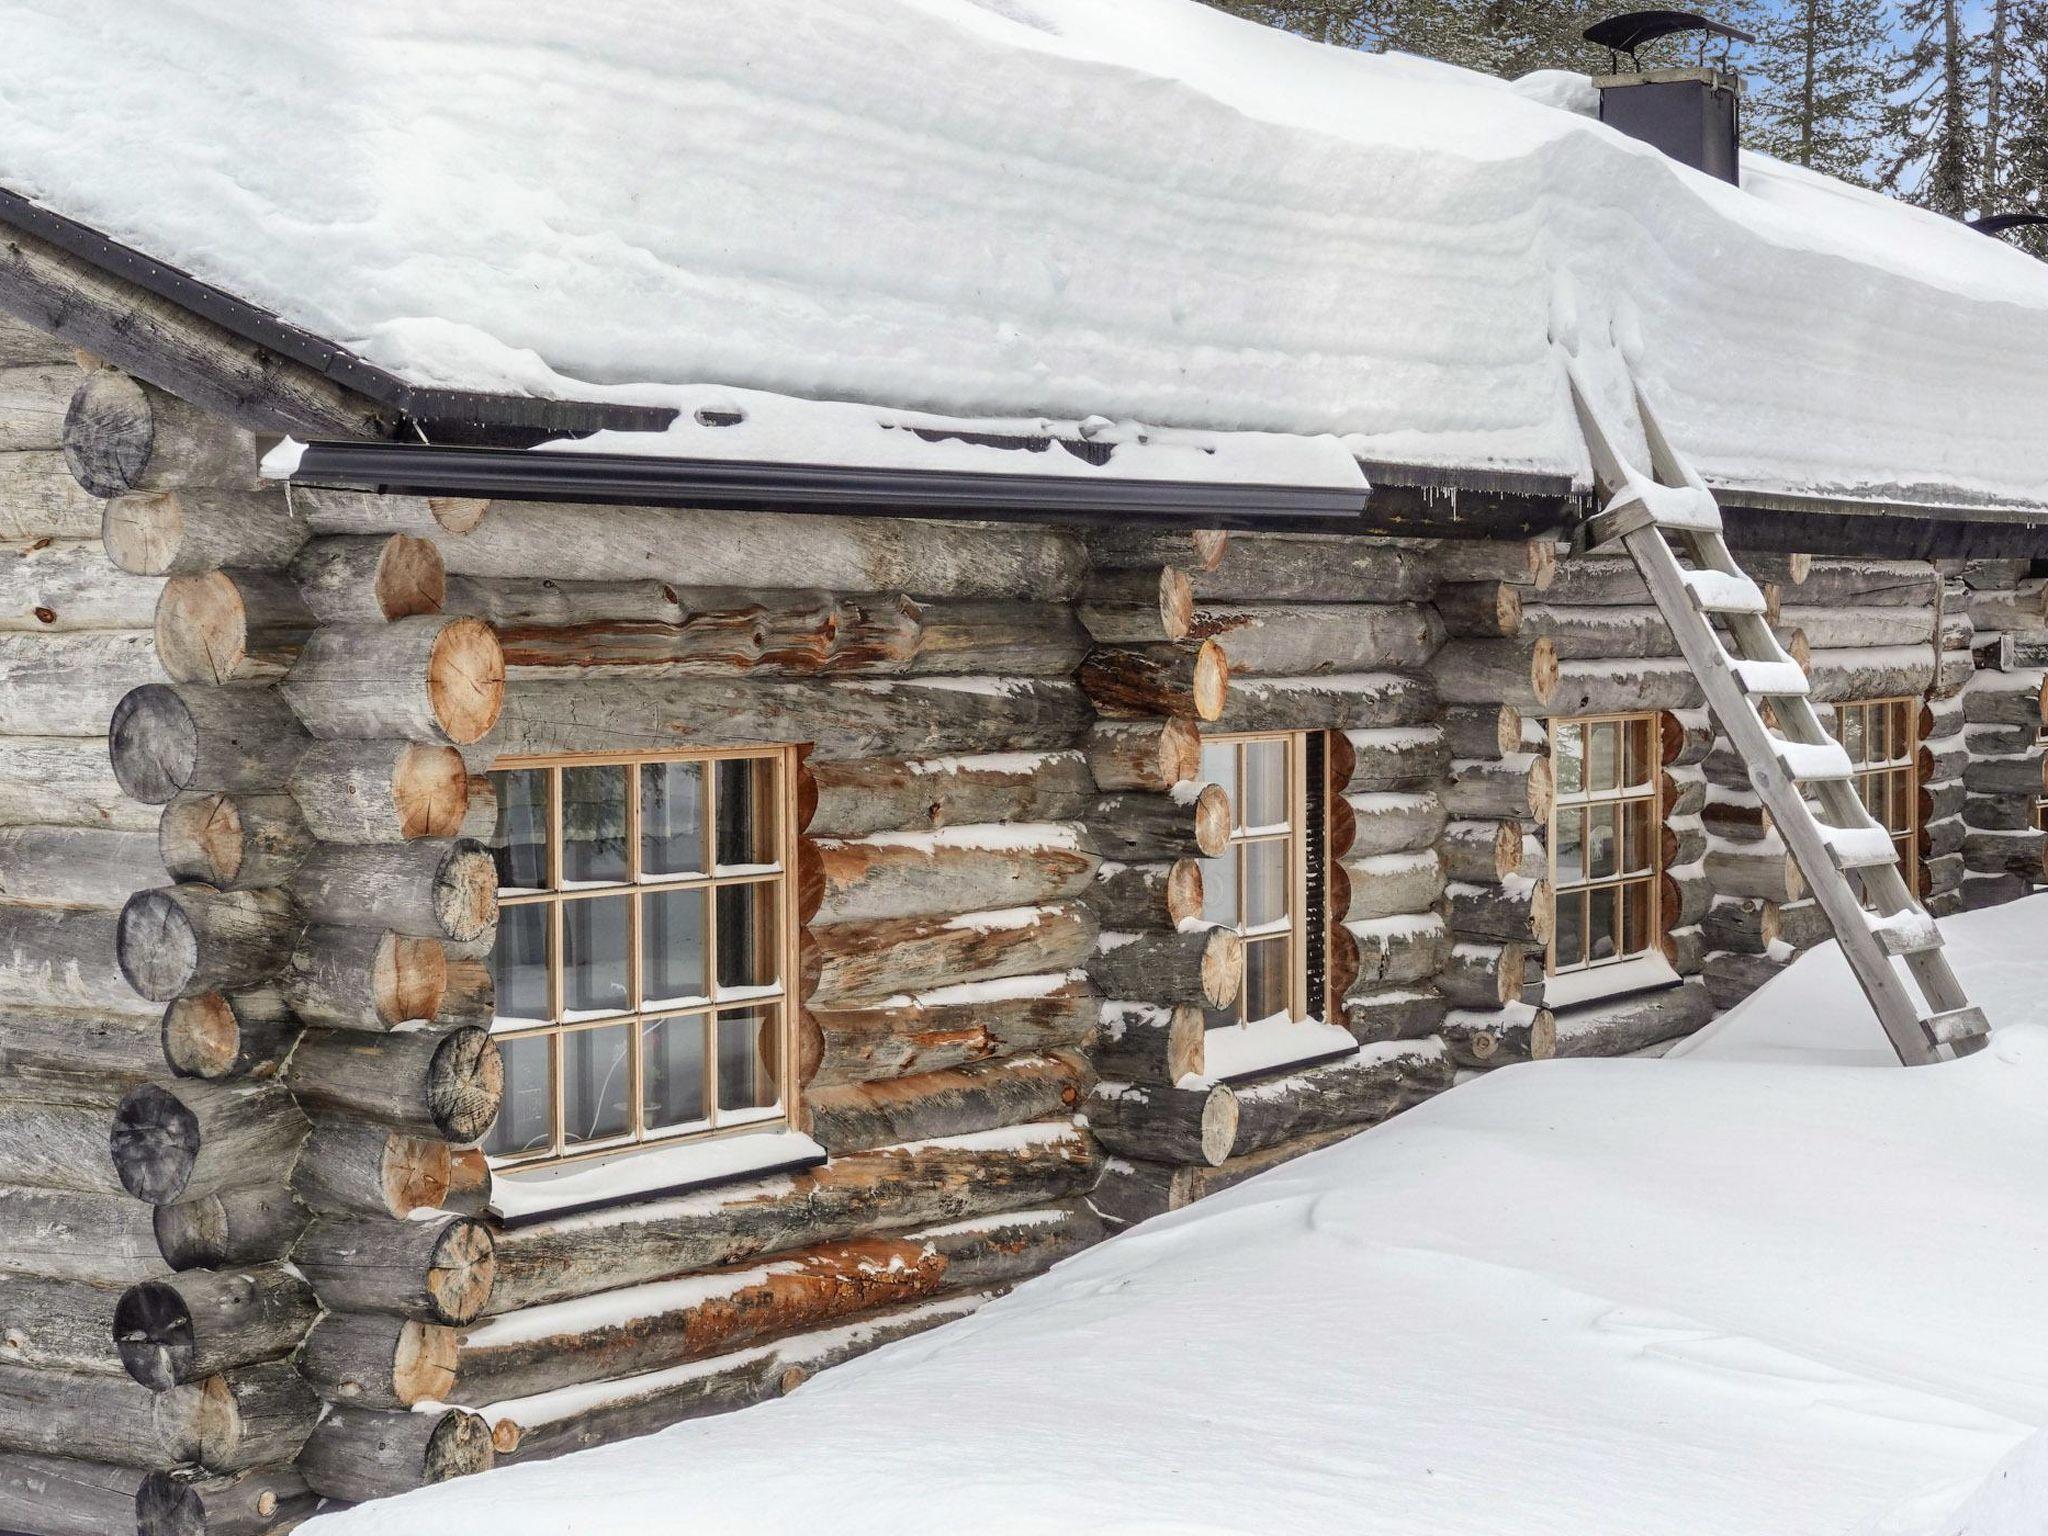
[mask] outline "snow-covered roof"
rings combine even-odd
[[[1570,347],[1617,396],[1626,359],[1702,471],[1724,484],[1782,491],[2048,502],[2048,267],[1946,220],[1750,155],[1740,190],[1690,171],[1590,120],[1584,79],[1549,75],[1513,86],[1436,64],[1321,47],[1179,0],[564,0],[319,3],[315,0],[0,0],[0,183],[426,385],[663,404],[678,386],[709,386],[963,416],[1105,418],[1189,429],[1334,436],[1367,461],[1580,474],[1585,463],[1556,352]]]

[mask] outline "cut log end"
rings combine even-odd
[[[1533,644],[1530,665],[1530,680],[1532,693],[1536,699],[1547,706],[1556,695],[1561,678],[1559,661],[1554,643],[1548,636],[1541,636]]]
[[[448,964],[445,947],[440,941],[388,933],[381,938],[372,965],[372,991],[379,1020],[389,1026],[416,1019],[433,1019],[439,1015],[448,988]]]
[[[1198,719],[1211,722],[1221,719],[1227,703],[1229,678],[1229,664],[1223,647],[1215,640],[1204,640],[1195,657],[1191,686],[1192,706]]]
[[[116,704],[109,730],[109,756],[116,780],[127,795],[144,804],[165,805],[192,780],[198,758],[198,728],[189,710],[173,688],[163,684],[147,684],[124,695]]]
[[[117,926],[116,957],[123,976],[138,994],[153,1001],[168,1003],[187,994],[199,966],[199,937],[185,909],[165,889],[137,893],[124,907]]]
[[[386,620],[441,612],[446,599],[446,571],[439,549],[431,541],[397,533],[386,542],[375,566],[374,598],[377,609]]]
[[[1229,1157],[1238,1133],[1240,1110],[1236,1095],[1224,1085],[1216,1085],[1209,1092],[1202,1114],[1200,1128],[1200,1142],[1203,1158],[1209,1166],[1220,1166]]]
[[[436,838],[458,836],[469,807],[469,776],[460,754],[453,747],[411,743],[398,756],[393,775],[392,790],[400,830],[407,839]]]
[[[482,937],[495,925],[498,916],[496,868],[488,852],[481,845],[466,842],[458,845],[442,867],[433,890],[434,910],[443,931],[452,942],[469,943]]]
[[[189,1379],[196,1350],[195,1329],[188,1305],[175,1286],[158,1282],[148,1282],[130,1287],[116,1303],[114,1333],[117,1354],[132,1378],[153,1391],[164,1392]]]
[[[220,685],[240,677],[251,640],[249,618],[243,595],[232,577],[220,570],[203,574],[173,577],[165,583],[155,613],[156,650],[165,674],[175,681]]]
[[[1193,859],[1179,859],[1170,866],[1166,880],[1165,893],[1167,915],[1175,926],[1200,915],[1205,905],[1205,880],[1200,862]]]
[[[452,1032],[436,1051],[429,1079],[430,1110],[435,1124],[452,1140],[459,1143],[477,1142],[488,1132],[499,1111],[503,1092],[503,1067],[500,1049],[485,1029],[465,1027]]]
[[[460,746],[480,741],[495,726],[505,698],[505,663],[497,637],[488,624],[476,618],[460,618],[447,625],[434,641],[428,666],[427,687],[435,719],[448,740]]]
[[[174,1203],[187,1187],[200,1150],[201,1133],[197,1116],[172,1093],[148,1083],[126,1094],[117,1111],[110,1141],[110,1153],[124,1187],[133,1197],[159,1207]]]
[[[1231,1006],[1237,998],[1243,982],[1245,962],[1245,946],[1242,937],[1233,930],[1218,928],[1210,932],[1201,957],[1200,974],[1204,996],[1211,1005],[1220,1008]]]
[[[1163,634],[1169,640],[1184,640],[1193,628],[1194,602],[1192,584],[1187,574],[1178,568],[1166,567],[1161,572],[1158,606]]]
[[[451,1222],[435,1248],[426,1279],[426,1289],[441,1320],[456,1327],[474,1321],[488,1302],[495,1280],[495,1246],[489,1230],[480,1222],[466,1218]]]
[[[101,533],[103,547],[115,567],[133,574],[151,576],[169,574],[183,540],[183,515],[176,496],[165,492],[116,497],[108,502],[102,514]]]
[[[1211,783],[1203,786],[1196,799],[1194,823],[1196,847],[1206,857],[1220,857],[1229,845],[1233,819],[1233,812],[1228,793],[1222,786]]]
[[[492,503],[486,498],[450,497],[428,497],[427,503],[430,513],[440,527],[452,534],[467,534],[480,527]]]

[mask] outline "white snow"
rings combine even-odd
[[[561,1165],[560,1170],[497,1174],[492,1183],[491,1211],[500,1217],[519,1218],[644,1195],[678,1186],[726,1179],[823,1156],[824,1149],[807,1135],[794,1131],[762,1132],[689,1142],[663,1148],[652,1147],[602,1161]]]
[[[1853,775],[1854,768],[1842,746],[1835,742],[1812,743],[1796,742],[1780,737],[1772,737],[1772,748],[1787,777],[1802,781],[1846,779]]]
[[[1888,486],[2041,503],[2048,485],[2034,430],[2048,401],[2048,271],[2019,252],[1939,217],[1749,154],[1739,190],[1689,171],[1590,119],[1585,80],[1551,75],[1514,86],[1425,61],[1325,48],[1180,0],[621,0],[612,5],[201,0],[0,0],[0,182],[425,384],[674,403],[686,409],[657,451],[712,454],[750,429],[699,424],[706,405],[778,418],[777,396],[864,404],[859,421],[790,408],[788,455],[849,432],[901,442],[885,413],[924,410],[1122,435],[1110,473],[1135,449],[1211,464],[1264,446],[1189,442],[1151,428],[1336,437],[1364,459],[1584,473],[1557,351],[1569,349],[1624,421],[1627,364],[1701,472],[1730,484],[1854,494]],[[1330,449],[1272,444],[1289,469]],[[985,456],[1058,463],[1060,448]]]
[[[1283,1011],[1262,1019],[1209,1028],[1205,1033],[1204,1078],[1214,1081],[1257,1073],[1355,1048],[1356,1042],[1348,1030],[1317,1019],[1295,1020]]]
[[[1681,570],[1681,578],[1701,608],[1709,612],[1763,614],[1768,610],[1762,591],[1750,577],[1708,569]]]
[[[1872,1070],[1883,1039],[1824,950],[1808,956],[1695,1045],[1666,1059],[1552,1061],[1493,1072],[1372,1130],[1086,1252],[960,1323],[823,1374],[783,1400],[627,1443],[322,1517],[308,1536],[405,1536],[427,1529],[490,1529],[494,1536],[668,1536],[683,1511],[692,1531],[897,1536],[906,1528],[997,1534],[1341,1532],[1365,1536],[2035,1536],[2047,1520],[2048,1366],[2039,1302],[2048,1219],[2039,1173],[2048,1163],[2048,1032],[2038,940],[2048,901],[2038,899],[1947,921],[1951,952],[2001,1028],[1985,1053],[1942,1067]]]

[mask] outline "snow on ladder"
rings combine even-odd
[[[1812,705],[1804,672],[1776,643],[1761,592],[1736,563],[1724,539],[1718,507],[1705,483],[1670,443],[1638,386],[1634,396],[1652,464],[1648,475],[1627,461],[1601,417],[1574,361],[1566,358],[1570,387],[1604,504],[1581,531],[1583,546],[1619,541],[1631,556],[1705,692],[1709,707],[1741,755],[1773,823],[1827,916],[1859,982],[1902,1063],[1923,1064],[1980,1049],[1989,1030],[1981,1010],[1971,1004],[1943,951],[1939,930],[1903,880],[1890,833],[1871,819],[1859,796],[1845,752],[1825,731]],[[1766,724],[1758,701],[1768,701],[1776,730]],[[1676,541],[1693,567],[1679,565]]]

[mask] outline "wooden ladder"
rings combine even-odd
[[[1705,693],[1711,711],[1738,750],[1772,822],[1827,917],[1900,1062],[1915,1066],[1974,1052],[1983,1046],[1989,1027],[1947,962],[1940,931],[1902,878],[1890,832],[1872,820],[1857,791],[1850,758],[1820,724],[1802,668],[1777,644],[1761,590],[1736,564],[1725,541],[1719,507],[1706,485],[1670,442],[1638,386],[1634,394],[1653,468],[1646,476],[1622,456],[1575,364],[1567,360],[1572,396],[1590,452],[1603,507],[1579,531],[1581,549],[1618,540],[1632,557]],[[1672,542],[1686,552],[1691,568],[1680,565]],[[1758,706],[1768,700],[1771,724]]]

